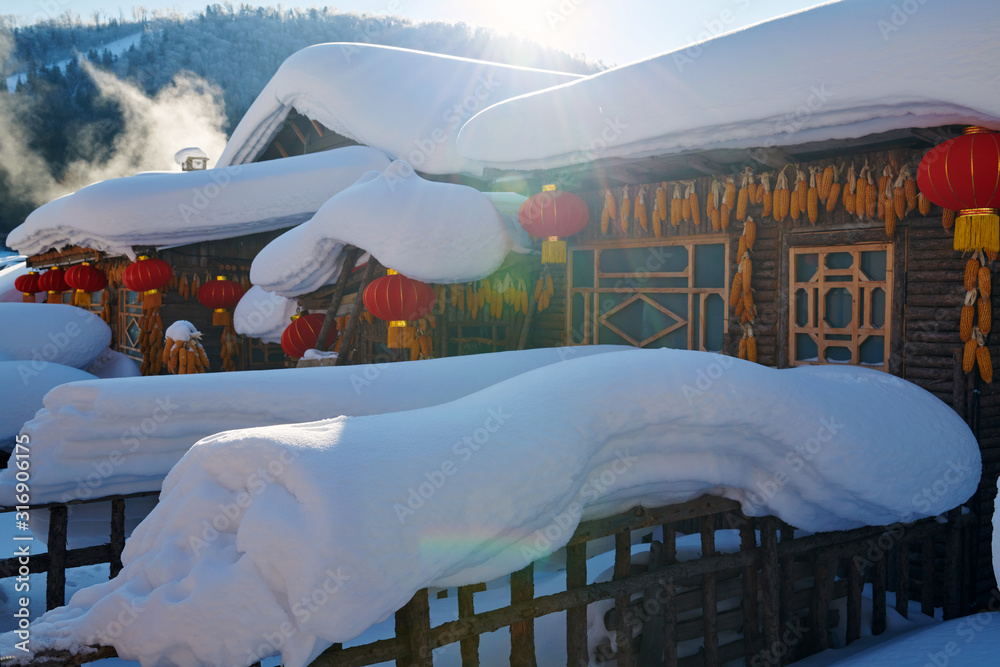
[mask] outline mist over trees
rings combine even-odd
[[[219,89],[225,114],[225,131],[229,133],[282,62],[295,51],[313,44],[338,41],[382,44],[530,67],[585,73],[596,72],[604,66],[521,38],[461,23],[430,22],[417,24],[406,18],[377,14],[340,13],[330,8],[293,9],[212,4],[192,16],[136,8],[130,15],[106,16],[97,11],[87,18],[67,12],[57,18],[28,25],[11,16],[0,16],[0,75],[23,74],[14,92],[0,86],[0,203],[0,238],[23,221],[28,213],[43,202],[15,173],[20,158],[48,172],[45,176],[59,183],[70,165],[84,161],[99,165],[112,158],[115,142],[124,129],[123,110],[118,102],[101,95],[98,85],[75,58],[82,57],[97,70],[109,72],[151,96],[172,84],[178,74],[198,76]],[[111,42],[138,35],[142,37],[130,48],[117,55],[106,48]]]

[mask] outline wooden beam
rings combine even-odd
[[[310,119],[310,123],[311,123],[318,136],[321,138],[325,135],[324,127],[315,120]]]
[[[341,272],[335,285],[335,289],[316,340],[317,349],[325,351],[330,349],[332,345],[323,344],[335,319],[343,298],[346,286],[357,260],[361,253],[361,249],[351,245],[345,245],[342,250],[343,260]]]
[[[336,360],[334,365],[345,365],[350,355],[353,342],[361,313],[364,308],[363,299],[356,298],[346,327],[341,341],[340,354]],[[371,280],[375,277],[375,273],[382,268],[380,263],[374,257],[370,256],[358,288],[358,294],[362,293]]]

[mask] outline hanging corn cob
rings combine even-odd
[[[843,191],[843,202],[845,210],[851,215],[855,215],[857,198],[856,194],[857,190],[858,180],[853,162],[851,164],[847,173],[845,185]]]
[[[718,181],[714,179],[713,180],[706,198],[706,212],[709,218],[713,231],[721,231],[721,213],[719,208],[721,195],[720,192],[721,189]]]
[[[600,227],[602,235],[607,235],[609,231],[609,225],[610,221],[616,218],[616,208],[614,195],[609,187],[605,191],[605,200],[601,220]]]
[[[646,185],[640,185],[636,197],[634,209],[634,217],[644,231],[648,231],[648,218],[645,200]]]
[[[826,204],[830,196],[833,183],[836,171],[835,165],[828,165],[821,173],[821,177],[817,180],[818,198]]]
[[[877,213],[879,220],[886,220],[885,211],[886,205],[893,206],[893,191],[891,187],[892,181],[892,168],[891,164],[887,164],[883,170],[882,176],[878,179],[878,191],[879,195]]]
[[[917,201],[918,195],[916,182],[908,165],[901,168],[899,178],[902,182],[901,184],[903,195],[904,209],[903,215],[898,216],[900,219],[917,208],[918,203]],[[901,186],[898,181],[896,186]],[[898,212],[898,203],[897,205],[897,214]]]
[[[810,181],[806,196],[806,209],[809,220],[811,224],[815,225],[818,219],[818,215],[819,195],[816,180],[816,168],[810,168]]]
[[[700,207],[695,185],[695,181],[691,180],[688,184],[686,195],[691,211],[692,222],[696,225],[700,225],[701,223]]]
[[[186,374],[203,373],[209,371],[209,361],[200,340],[202,334],[185,321],[181,321],[169,327],[168,332],[179,336],[177,340],[168,336],[165,341],[165,345],[161,353],[161,366],[165,366],[169,374]],[[183,331],[179,324],[187,325],[189,332]]]
[[[760,186],[758,189],[760,203],[763,205],[762,217],[766,218],[772,214],[773,206],[773,194],[771,193],[769,180],[771,175],[764,173],[759,176],[760,180]]]
[[[918,210],[921,215],[925,216],[929,215],[931,207],[931,202],[922,193],[918,193],[917,202],[918,206]]]
[[[623,196],[619,218],[622,231],[626,233],[628,232],[628,227],[631,204],[628,185],[623,187]]]
[[[752,181],[752,171],[748,166],[741,175],[741,184],[737,195],[736,212],[736,219],[742,222],[746,220],[750,196],[749,190],[749,186]]]
[[[730,211],[734,210],[736,206],[736,187],[734,179],[732,176],[728,176],[725,185],[724,201],[728,206]]]
[[[965,344],[963,359],[963,371],[968,373],[978,364],[981,378],[988,383],[992,383],[992,361],[986,343],[986,337],[992,329],[992,310],[990,298],[992,290],[990,269],[986,265],[986,259],[981,250],[977,250],[966,264],[963,283],[966,293],[960,319],[960,338]]]
[[[671,225],[677,227],[683,219],[683,202],[679,183],[675,183],[673,189],[670,214],[671,218]]]
[[[942,225],[944,229],[949,230],[953,228],[955,221],[955,211],[950,209],[942,208]]]
[[[878,202],[882,195],[880,194],[870,168],[867,173],[866,183],[864,188],[865,194],[865,213],[868,218],[873,221],[878,219]]]
[[[739,344],[738,357],[756,362],[756,341],[754,337],[752,325],[756,316],[756,311],[751,284],[752,266],[749,253],[754,243],[756,235],[756,224],[751,217],[747,217],[743,232],[739,240],[738,259],[738,266],[733,282],[729,297],[734,310],[734,316],[740,320],[744,332]]]
[[[773,213],[775,222],[782,222],[789,213],[790,205],[790,196],[787,178],[784,173],[787,165],[778,172],[775,189],[773,195]]]
[[[835,209],[836,205],[840,198],[841,188],[841,184],[839,181],[840,173],[843,169],[843,165],[833,167],[832,178],[825,202],[826,211],[831,214]],[[824,171],[824,180],[826,177],[826,171]]]
[[[797,187],[790,191],[789,204],[789,216],[793,221],[797,221],[800,216],[802,208],[806,205],[804,199],[800,200],[799,191]]]
[[[895,232],[897,219],[897,210],[895,202],[894,190],[891,179],[886,179],[885,194],[882,199],[883,203],[883,217],[886,234],[888,238],[892,238]],[[904,199],[904,214],[905,212],[905,197]]]
[[[657,186],[655,196],[655,201],[653,219],[653,231],[656,238],[662,238],[662,222],[666,221],[667,217],[666,190],[665,185],[661,183]]]

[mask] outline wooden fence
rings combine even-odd
[[[968,519],[959,508],[948,513],[946,521],[926,519],[914,523],[796,536],[795,530],[772,517],[748,518],[734,501],[708,496],[686,503],[652,509],[639,507],[609,518],[581,523],[566,547],[566,590],[535,598],[533,564],[510,575],[511,605],[477,614],[474,596],[485,588],[481,583],[447,591],[457,597],[459,619],[436,626],[431,625],[428,590],[420,590],[395,616],[395,637],[353,647],[331,646],[310,667],[349,667],[392,661],[399,667],[432,667],[433,649],[458,642],[464,667],[480,665],[480,635],[509,627],[511,666],[536,666],[534,620],[545,615],[565,611],[567,664],[571,667],[589,665],[587,604],[612,599],[615,605],[603,620],[618,649],[607,642],[597,647],[596,662],[617,659],[619,665],[713,666],[742,658],[750,665],[785,665],[837,644],[841,631],[847,644],[861,638],[863,586],[872,584],[871,634],[879,635],[887,628],[887,592],[895,592],[895,611],[907,617],[910,599],[919,601],[922,614],[932,615],[941,606],[946,620],[966,613],[970,607],[969,553],[964,527]],[[121,569],[120,555],[124,542],[124,499],[149,493],[86,501],[112,503],[111,544],[66,551],[66,505],[37,506],[50,511],[49,554],[31,557],[31,572],[48,572],[47,607],[64,603],[65,568],[110,561],[112,577]],[[613,579],[588,584],[587,543],[611,536],[616,544]],[[632,532],[661,527],[663,540],[650,541],[648,563],[633,563]],[[80,657],[58,652],[39,656],[34,664],[77,664],[115,655],[112,647],[100,647],[96,653]],[[677,536],[696,533],[700,537],[701,557],[678,561]],[[716,531],[738,528],[741,546],[737,552],[719,553],[715,547]],[[0,561],[0,577],[15,576],[16,558]]]

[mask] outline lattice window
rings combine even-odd
[[[118,329],[116,337],[118,344],[118,350],[138,362],[142,362],[142,355],[139,348],[139,323],[142,313],[141,305],[138,301],[138,293],[132,291],[125,288],[119,288],[118,302],[119,306],[118,315]]]
[[[717,351],[722,349],[727,328],[729,248],[725,237],[720,235],[665,241],[658,240],[597,244],[574,247],[569,254],[568,263],[569,304],[567,310],[567,339],[573,344],[625,344],[648,348],[663,347]]]
[[[890,243],[820,247],[795,247],[790,249],[789,360],[791,365],[816,364],[846,364],[863,365],[885,370],[888,365],[891,303],[891,288],[893,281],[893,249]]]

